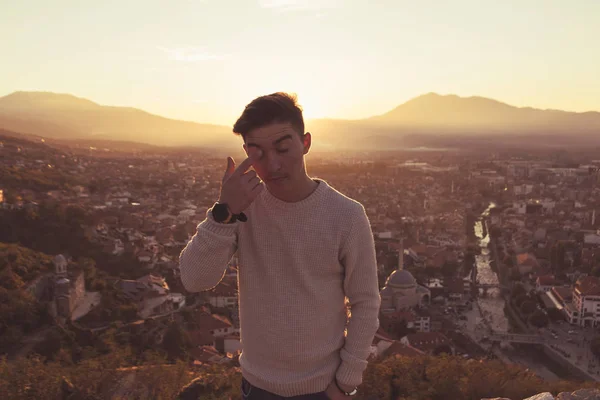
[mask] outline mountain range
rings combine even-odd
[[[319,119],[306,121],[307,130],[311,131],[319,148],[352,149],[385,149],[424,145],[457,146],[461,140],[518,144],[522,141],[548,146],[548,139],[555,145],[574,144],[600,144],[600,112],[579,113],[516,107],[484,97],[465,97],[429,93],[410,100],[383,114],[359,120]],[[19,91],[0,98],[0,129],[58,139],[85,139],[126,141],[165,146],[239,147],[239,141],[228,126],[208,124],[170,119],[134,108],[106,106],[68,94]]]

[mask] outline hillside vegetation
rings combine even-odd
[[[239,388],[241,380],[239,368],[215,366],[198,370],[181,361],[167,365],[157,354],[156,359],[147,361],[153,365],[119,368],[128,364],[126,352],[114,351],[106,355],[74,365],[58,361],[44,362],[39,358],[21,359],[15,362],[0,361],[0,393],[11,399],[60,399],[66,391],[74,399],[106,399],[110,398],[147,399],[241,399]],[[487,362],[471,361],[456,357],[420,357],[416,358],[392,357],[387,359],[369,364],[360,393],[355,399],[443,400],[477,400],[488,397],[504,397],[519,399],[547,391],[557,394],[564,391],[572,391],[583,388],[599,388],[599,383],[565,381],[545,382],[531,372],[515,366],[507,366],[499,362]]]

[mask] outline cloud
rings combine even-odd
[[[165,52],[170,60],[178,61],[191,62],[197,62],[210,61],[221,60],[225,59],[229,57],[228,55],[216,54],[207,51],[205,47],[191,47],[171,48],[167,48],[159,46],[158,45],[157,49]]]
[[[259,0],[260,7],[268,9],[272,9],[278,11],[315,11],[319,10],[332,9],[340,6],[340,0]]]

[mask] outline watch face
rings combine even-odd
[[[222,221],[226,220],[229,215],[229,212],[226,204],[215,204],[213,207],[212,211],[214,219],[219,222]]]

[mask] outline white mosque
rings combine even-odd
[[[380,292],[381,300],[381,309],[383,313],[390,313],[414,307],[420,307],[429,303],[431,296],[430,290],[425,287],[418,285],[415,279],[411,273],[403,268],[404,264],[404,251],[403,240],[400,239],[398,267],[388,278],[384,287]]]

